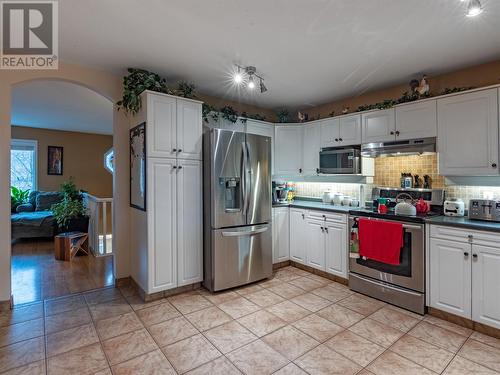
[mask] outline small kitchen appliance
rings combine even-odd
[[[447,216],[463,217],[464,215],[465,210],[465,206],[464,202],[460,199],[447,199],[444,203],[444,215]]]
[[[272,184],[272,203],[275,204],[282,204],[287,203],[287,197],[288,191],[286,182],[281,182],[273,181]]]
[[[469,203],[469,208],[468,215],[469,219],[480,220],[492,221],[496,222],[500,222],[500,200],[473,199]]]
[[[319,174],[361,174],[361,162],[360,149],[351,147],[329,147],[327,148],[321,148],[319,155]]]

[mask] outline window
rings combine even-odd
[[[11,185],[24,190],[28,189],[31,190],[36,190],[37,186],[37,141],[33,140],[23,140],[13,139],[11,142]]]

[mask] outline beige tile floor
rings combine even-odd
[[[231,291],[215,294],[200,290],[144,304],[130,288],[110,288],[19,307],[13,311],[0,314],[0,373],[13,374],[240,374],[335,374],[390,375],[435,374],[459,375],[466,374],[500,374],[500,340],[489,337],[429,316],[420,316],[353,292],[344,286],[292,267],[277,271],[273,279]]]

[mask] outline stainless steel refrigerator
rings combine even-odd
[[[272,276],[272,235],[271,212],[271,138],[263,136],[228,130],[205,128],[203,140],[204,164],[204,284],[208,290],[217,291],[260,280]]]

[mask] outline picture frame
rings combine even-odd
[[[146,167],[146,122],[144,122],[130,129],[129,137],[130,143],[130,207],[132,207],[142,211],[146,211],[147,193],[146,178],[147,174]]]
[[[48,146],[47,157],[47,175],[63,175],[63,146]]]

